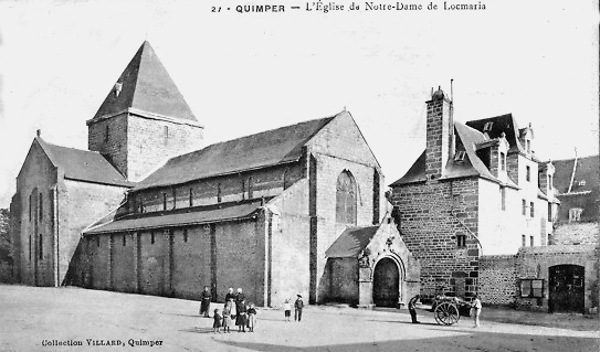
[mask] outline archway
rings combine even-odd
[[[584,281],[585,267],[576,265],[557,265],[549,268],[549,300],[548,304],[550,312],[579,312],[583,313],[584,309]]]
[[[381,307],[396,307],[399,300],[399,295],[400,275],[398,266],[395,261],[390,258],[383,258],[377,262],[373,276],[373,301],[376,306]]]

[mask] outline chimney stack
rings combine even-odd
[[[425,172],[428,180],[434,180],[440,178],[448,162],[449,158],[453,157],[454,151],[454,133],[453,118],[451,114],[451,102],[448,96],[440,88],[432,94],[431,99],[426,102],[427,106],[426,159],[426,168]]]
[[[36,131],[36,135],[37,137],[41,137],[41,129],[37,129]]]

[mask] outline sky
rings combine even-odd
[[[148,40],[205,130],[205,145],[308,120],[332,116],[346,108],[353,116],[382,167],[388,185],[402,176],[425,148],[425,102],[439,85],[449,94],[451,78],[456,120],[461,122],[512,113],[521,128],[531,123],[535,134],[533,148],[541,160],[556,160],[581,156],[598,154],[598,76],[598,8],[596,0],[571,2],[551,0],[524,0],[446,1],[446,7],[456,3],[483,4],[486,10],[460,11],[444,10],[444,1],[412,0],[403,4],[423,5],[423,10],[365,11],[365,2],[355,1],[361,9],[349,11],[351,0],[327,2],[345,6],[343,11],[318,12],[314,1],[281,0],[286,11],[277,13],[236,13],[237,5],[263,5],[275,2],[169,0],[165,1],[0,1],[0,208],[8,207],[16,188],[16,178],[38,128],[49,143],[82,149],[87,149],[87,120],[92,118],[119,76],[144,40]],[[426,10],[429,3],[438,5],[438,10]],[[397,4],[381,0],[372,4]]]

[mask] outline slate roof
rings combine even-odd
[[[599,158],[597,155],[580,158],[578,158],[576,172],[571,192],[576,192],[591,191],[599,188],[600,184],[599,175],[600,171],[599,164]],[[568,159],[564,160],[551,161],[555,168],[555,173],[553,183],[555,188],[562,194],[567,193],[568,191],[572,175],[574,163],[574,159]],[[585,181],[585,185],[579,185],[579,181],[583,180]]]
[[[505,137],[510,146],[508,151],[518,151],[525,152],[524,148],[519,140],[520,131],[516,122],[511,113],[499,116],[477,120],[468,121],[466,125],[482,133],[483,133],[484,127],[487,122],[493,122],[491,130],[486,132],[491,140],[500,137],[503,131],[505,133]]]
[[[267,131],[232,140],[211,145],[200,150],[172,158],[163,166],[144,180],[137,184],[134,190],[138,190],[183,183],[210,177],[250,170],[299,160],[302,155],[302,148],[312,137],[335,117],[330,117],[300,123]]]
[[[329,258],[337,258],[356,257],[367,247],[379,228],[379,226],[368,226],[366,227],[350,227],[346,229],[326,251],[325,256]]]
[[[133,109],[166,117],[182,119],[197,123],[197,120],[173,81],[162,64],[149,42],[145,41],[140,47],[121,75],[116,82],[122,85],[122,91],[117,95],[113,86],[92,120],[114,115],[128,109]]]
[[[449,160],[443,173],[441,179],[450,179],[474,176],[478,176],[490,180],[499,182],[497,178],[493,176],[489,170],[476,154],[476,145],[482,145],[491,140],[486,135],[462,123],[456,122],[454,124],[457,139],[463,144],[466,155],[463,161],[459,161]],[[424,151],[415,162],[404,176],[390,185],[390,187],[401,186],[399,185],[426,181],[425,173],[426,151]],[[508,186],[517,187],[511,180]]]
[[[97,152],[64,147],[51,144],[46,142],[41,137],[36,137],[34,141],[37,141],[51,161],[54,166],[62,169],[64,173],[64,177],[68,179],[84,181],[105,184],[132,187],[134,183],[127,181],[124,176],[105,159],[101,154]]]
[[[251,217],[259,211],[263,204],[263,200],[259,199],[250,202],[222,204],[186,209],[179,212],[168,212],[156,214],[147,214],[124,217],[114,221],[93,227],[83,233],[87,235],[106,233],[147,230],[171,227],[219,222],[246,219]]]

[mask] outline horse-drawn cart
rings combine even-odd
[[[416,306],[417,309],[433,312],[435,321],[441,325],[452,325],[458,322],[461,316],[470,317],[471,315],[471,304],[462,299],[455,297],[436,296],[433,300],[431,305],[426,305],[424,304]]]

